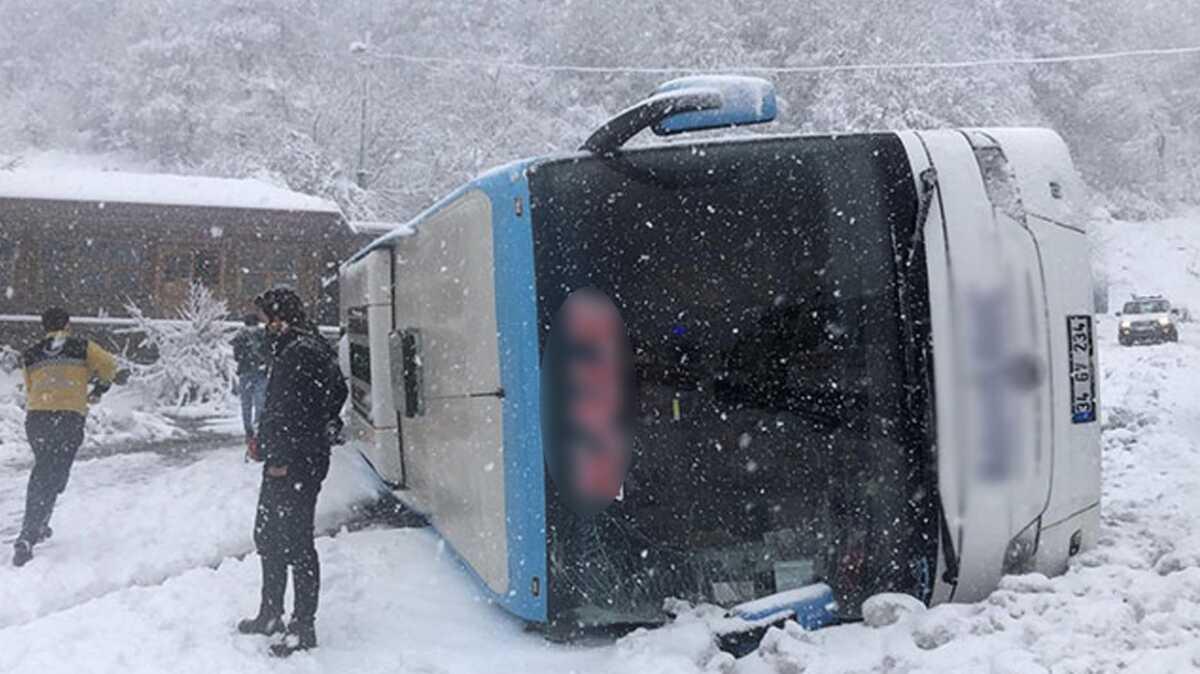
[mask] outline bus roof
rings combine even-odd
[[[373,251],[393,246],[398,240],[416,233],[420,224],[440,211],[469,190],[477,188],[483,183],[506,175],[514,182],[522,178],[527,172],[536,170],[539,165],[563,161],[570,161],[594,157],[592,153],[582,150],[566,151],[518,160],[489,170],[464,184],[395,229],[379,237],[353,255],[346,263],[357,262]],[[751,133],[706,137],[688,136],[685,142],[657,142],[623,149],[621,153],[630,155],[683,145],[739,143],[745,143],[784,138],[800,138],[839,137],[909,133],[920,133],[912,130],[881,130],[843,133],[777,133],[773,134]],[[1037,127],[1012,127],[1004,129],[1013,132],[1006,135],[1004,146],[1008,146],[1016,137],[1038,135],[1054,131]],[[968,131],[971,129],[948,129],[954,131]]]

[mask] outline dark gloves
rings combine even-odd
[[[340,417],[336,417],[327,424],[326,430],[326,434],[331,446],[337,446],[345,443],[345,438],[342,432],[344,428],[344,423]]]
[[[93,404],[98,403],[103,395],[111,388],[111,383],[101,381],[97,381],[94,385],[87,397],[88,403]]]

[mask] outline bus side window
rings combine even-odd
[[[372,385],[370,344],[369,339],[366,307],[351,307],[348,312],[347,330],[345,335],[349,369],[352,406],[361,416],[369,421],[373,421],[371,406],[371,389]]]
[[[392,393],[393,406],[399,417],[407,416],[405,398],[405,368],[403,350],[403,330],[394,330],[389,333],[388,343],[389,353],[389,382]]]
[[[402,370],[404,393],[404,410],[405,416],[411,418],[423,415],[425,411],[424,406],[421,355],[421,335],[419,329],[412,328],[403,330],[400,336],[401,348]]]

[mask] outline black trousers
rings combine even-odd
[[[83,441],[85,416],[69,411],[29,411],[25,422],[27,437],[33,452],[35,461],[28,483],[24,518],[19,539],[32,543],[40,539],[43,530],[48,526],[57,498],[65,489],[76,454]]]
[[[329,457],[327,453],[319,452],[292,463],[286,477],[270,477],[264,472],[255,522],[255,543],[261,559],[263,579],[260,615],[271,616],[282,615],[289,566],[291,568],[295,602],[292,618],[302,624],[314,623],[320,588],[320,564],[314,541],[314,524],[316,504],[322,482],[328,473]]]

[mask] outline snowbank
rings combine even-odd
[[[0,467],[26,460],[29,454],[28,445],[25,440],[23,407],[17,395],[17,387],[22,375],[17,371],[6,371],[0,367]]]
[[[117,387],[98,404],[91,406],[87,420],[83,453],[90,449],[103,448],[111,452],[118,452],[132,445],[142,445],[185,437],[187,433],[169,413],[173,411],[154,408],[145,404],[138,392]],[[33,461],[24,430],[25,413],[22,400],[17,392],[17,383],[21,376],[19,372],[0,374],[0,468],[9,469],[24,467]],[[203,409],[204,416],[218,417],[205,425],[204,430],[213,434],[241,435],[240,422],[234,432],[226,421],[231,411],[223,409]]]
[[[99,403],[90,406],[81,456],[122,453],[167,441],[182,441],[200,434],[211,440],[220,437],[240,437],[243,433],[237,399],[230,399],[208,404],[196,404],[181,408],[161,406],[148,399],[145,391],[135,384],[113,387]],[[25,413],[20,370],[6,370],[0,366],[0,470],[26,468],[33,460],[24,429]]]

